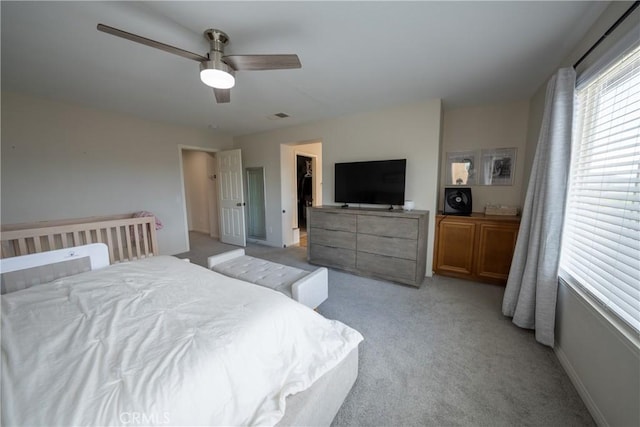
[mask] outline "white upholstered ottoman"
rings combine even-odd
[[[222,274],[276,290],[305,305],[315,308],[328,298],[328,272],[326,268],[321,267],[312,272],[253,257],[245,255],[244,249],[238,249],[209,257],[208,258],[208,268]]]

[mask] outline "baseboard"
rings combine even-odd
[[[265,240],[256,239],[250,238],[248,238],[246,239],[248,243],[252,243],[264,246],[272,247],[277,248],[281,248],[281,246],[268,242]]]
[[[210,231],[208,230],[194,228],[188,231],[192,231],[201,233],[205,234],[210,235]]]
[[[564,369],[593,418],[597,425],[601,427],[610,427],[607,421],[584,385],[560,346],[556,343],[554,347],[554,351],[561,365]]]

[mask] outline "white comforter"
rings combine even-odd
[[[274,291],[223,276],[172,257],[155,257],[145,260],[121,264],[71,277],[2,296],[2,425],[137,425],[141,424],[180,425],[273,425],[282,417],[285,407],[285,397],[308,388],[315,380],[338,364],[363,338],[358,332],[337,321],[332,321]]]

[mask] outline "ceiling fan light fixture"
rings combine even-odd
[[[219,89],[231,89],[235,84],[235,78],[233,74],[233,71],[229,66],[222,62],[210,61],[200,63],[200,78],[203,83],[208,86]]]
[[[201,55],[167,44],[112,27],[99,23],[96,30],[115,36],[192,60],[199,63],[201,81],[206,85],[213,88],[216,102],[220,104],[230,102],[230,89],[235,86],[235,72],[239,71],[293,69],[302,67],[298,55],[292,54],[224,55],[224,48],[229,42],[229,36],[219,29],[206,29],[203,36],[209,43],[210,49],[206,56]]]

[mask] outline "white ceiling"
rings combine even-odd
[[[212,126],[233,136],[440,97],[448,108],[529,98],[571,51],[609,2],[238,2],[1,2],[2,91],[19,91],[108,110],[124,112],[151,119],[202,127]],[[216,105],[211,89],[200,83],[198,63],[97,31],[98,22],[202,54],[209,48],[201,33],[208,28],[220,28],[231,37],[226,54],[298,53],[303,69],[237,73],[230,104]],[[268,116],[281,111],[291,115],[290,119],[270,120]]]

